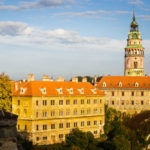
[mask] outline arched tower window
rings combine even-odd
[[[137,69],[138,67],[138,62],[134,62],[134,69]]]

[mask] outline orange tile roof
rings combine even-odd
[[[12,95],[13,96],[61,96],[61,95],[65,96],[78,95],[76,96],[85,95],[89,96],[98,95],[104,95],[104,93],[99,90],[95,87],[89,83],[87,82],[77,82],[79,83],[73,82],[67,82],[49,81],[31,81],[29,82],[21,82],[23,83],[16,82],[18,85],[18,89],[16,92],[14,88]],[[43,94],[41,91],[42,88],[45,88],[46,90],[46,94]],[[82,95],[78,90],[83,88],[84,89],[84,93]],[[23,88],[25,89],[25,93],[21,94],[20,91],[21,88]],[[73,94],[70,94],[68,90],[69,89],[73,88]],[[62,88],[62,94],[58,94],[60,93],[56,90]],[[97,90],[96,91],[96,93],[92,92],[93,89]]]
[[[150,76],[105,76],[101,78],[99,82],[95,83],[96,87],[99,88],[136,88],[134,89],[139,88],[150,88]],[[103,83],[106,83],[106,87],[103,86]],[[119,83],[123,84],[121,85],[123,86],[119,86]],[[137,86],[134,85],[137,83]]]

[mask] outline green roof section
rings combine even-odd
[[[141,45],[130,45],[124,48],[143,48],[143,49],[145,48]]]

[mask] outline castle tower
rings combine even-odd
[[[130,26],[130,31],[128,35],[127,43],[127,47],[125,49],[125,66],[124,75],[127,76],[144,76],[144,49],[141,42],[142,41],[141,36],[141,34],[138,29],[138,23],[136,21],[135,16],[133,11],[133,20]]]

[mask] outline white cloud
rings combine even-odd
[[[13,36],[18,35],[25,35],[30,34],[32,33],[32,29],[31,27],[27,27],[29,26],[25,23],[19,22],[13,22],[10,21],[6,22],[0,22],[0,35],[9,35]]]
[[[130,4],[137,5],[143,5],[145,3],[141,0],[128,0],[129,5]]]
[[[77,12],[70,12],[56,13],[51,16],[62,16],[77,17],[92,17],[104,15],[120,14],[131,14],[131,12],[129,11],[119,11],[121,10],[113,11],[108,11],[102,10],[99,10],[95,11],[91,11]]]
[[[61,6],[66,3],[69,2],[73,2],[73,0],[37,0],[30,2],[22,1],[18,4],[20,5],[5,5],[1,4],[0,6],[0,10],[14,10],[16,11],[30,9],[35,9],[40,8],[40,9],[44,8],[48,8]]]

